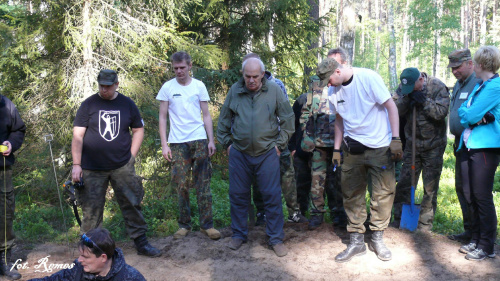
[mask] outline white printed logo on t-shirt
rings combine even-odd
[[[107,141],[111,141],[115,139],[119,135],[120,121],[120,111],[112,111],[100,110],[99,113],[100,118],[99,119],[99,132],[102,137]]]

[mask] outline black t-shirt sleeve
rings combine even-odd
[[[144,127],[143,121],[138,108],[134,102],[130,99],[131,109],[131,128],[140,128]]]
[[[89,125],[89,117],[88,102],[86,101],[84,101],[81,105],[79,109],[77,111],[73,125],[73,126],[78,127],[88,127]]]

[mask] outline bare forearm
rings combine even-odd
[[[392,133],[392,137],[398,137],[400,136],[399,131],[399,118],[398,109],[392,99],[390,99],[384,103],[384,105],[387,110],[389,120]]]
[[[134,129],[133,130],[132,141],[131,148],[131,152],[134,157],[136,157],[139,151],[139,150],[144,138],[144,128],[136,128]]]
[[[340,149],[343,137],[344,132],[343,119],[337,113],[334,127],[335,132],[334,145],[334,149]]]

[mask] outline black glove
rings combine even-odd
[[[420,91],[413,91],[413,92],[409,94],[410,101],[410,105],[412,106],[417,105],[422,105],[425,103],[426,99],[425,93],[424,93]]]
[[[484,122],[485,120],[484,124],[488,124],[493,122],[495,121],[495,117],[492,113],[488,112],[483,116]]]

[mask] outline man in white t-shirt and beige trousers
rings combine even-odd
[[[355,256],[366,254],[366,248],[364,241],[366,213],[365,197],[368,177],[372,179],[372,195],[370,205],[371,218],[370,223],[370,228],[373,232],[368,246],[382,260],[389,260],[393,257],[390,251],[383,242],[383,232],[389,224],[395,192],[395,180],[394,161],[402,158],[402,147],[399,135],[399,118],[397,108],[392,99],[390,94],[381,77],[374,71],[362,68],[354,68],[342,65],[333,59],[329,58],[318,64],[317,73],[321,80],[320,87],[333,86],[333,92],[329,98],[332,109],[336,114],[334,152],[332,161],[337,167],[342,164],[341,184],[344,206],[348,219],[347,230],[350,234],[350,242],[346,249],[335,257],[335,262],[347,262]],[[341,164],[342,153],[345,158]]]
[[[179,204],[179,229],[174,235],[174,239],[179,239],[185,237],[191,229],[191,213],[189,203],[189,185],[188,174],[192,169],[192,177],[197,196],[201,232],[215,241],[221,237],[220,232],[213,228],[212,205],[212,197],[210,189],[211,169],[210,157],[215,153],[212,119],[208,107],[209,95],[203,82],[191,77],[190,72],[192,65],[190,55],[185,52],[177,52],[172,55],[171,60],[176,77],[166,82],[159,91],[156,99],[160,100],[159,127],[163,155],[166,160],[172,162],[172,184],[177,188]],[[170,131],[167,141],[167,114],[170,119]],[[203,118],[199,118],[201,111]]]

